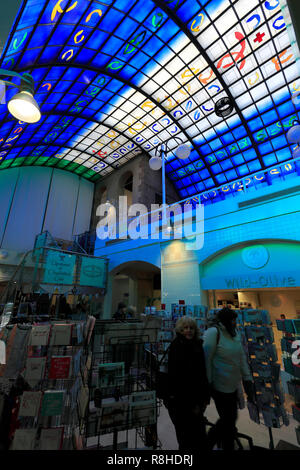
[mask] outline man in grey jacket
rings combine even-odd
[[[209,445],[212,449],[217,440],[221,440],[223,450],[234,450],[234,439],[236,431],[235,425],[237,418],[237,390],[242,379],[249,401],[253,401],[253,397],[252,378],[243,348],[240,337],[236,329],[236,313],[232,310],[228,308],[224,308],[218,312],[217,321],[217,325],[208,329],[205,333],[203,338],[204,342],[203,346],[205,355],[207,376],[211,390],[211,395],[213,398],[220,418],[216,424],[208,434]]]

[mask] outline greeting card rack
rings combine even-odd
[[[146,317],[143,321],[133,321],[119,322],[108,320],[101,320],[96,322],[92,342],[92,354],[88,380],[89,397],[85,415],[82,423],[84,447],[88,449],[104,450],[110,448],[116,450],[122,448],[138,448],[139,437],[145,446],[154,448],[161,447],[156,432],[157,417],[159,412],[159,403],[156,399],[155,391],[151,387],[152,382],[151,375],[152,368],[148,364],[149,356],[146,351],[156,352],[158,346],[157,337],[161,324],[161,319]],[[120,442],[120,435],[124,442]]]
[[[51,450],[72,449],[76,448],[74,441],[79,422],[79,418],[76,412],[78,399],[83,387],[82,377],[88,356],[88,345],[91,335],[94,321],[90,317],[87,321],[57,321],[20,325],[8,325],[1,330],[0,337],[6,343],[7,353],[7,363],[0,368],[0,376],[3,382],[8,380],[11,386],[6,392],[12,403],[5,442],[5,448],[12,450]]]
[[[292,406],[292,413],[294,418],[299,424],[295,429],[298,442],[300,446],[300,356],[299,352],[300,344],[300,319],[281,319],[276,321],[277,329],[283,333],[281,340],[281,347],[283,355],[283,362],[285,371],[291,376],[287,382],[289,394],[293,397],[295,402]]]
[[[235,310],[238,315],[237,322],[242,338],[244,347],[248,357],[248,361],[254,382],[255,394],[255,404],[247,402],[250,418],[258,424],[262,423],[268,427],[269,435],[270,439],[269,448],[274,450],[274,444],[272,432],[272,428],[280,428],[282,425],[289,426],[289,420],[284,405],[285,399],[280,377],[280,366],[274,341],[274,337],[271,320],[268,311],[255,309],[247,309],[243,310]]]

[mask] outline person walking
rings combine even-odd
[[[168,357],[168,369],[169,397],[166,404],[171,419],[174,425],[179,446],[179,450],[197,451],[206,449],[206,441],[205,422],[203,414],[209,401],[209,389],[205,366],[205,359],[202,345],[202,341],[199,337],[199,332],[196,321],[190,317],[184,316],[177,321],[175,329],[176,333],[176,337],[170,345]]]
[[[219,417],[218,422],[208,431],[208,449],[213,449],[215,443],[221,441],[222,450],[234,450],[234,441],[236,433],[236,428],[235,426],[238,414],[238,389],[242,380],[248,400],[253,402],[254,394],[252,383],[252,378],[240,338],[236,328],[236,319],[237,315],[235,311],[226,307],[218,312],[216,325],[206,330],[203,337],[204,341],[203,347],[205,355],[207,375],[211,391],[211,395],[214,400]]]

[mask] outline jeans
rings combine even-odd
[[[214,426],[208,431],[208,449],[211,450],[217,442],[221,446],[223,450],[234,450],[234,441],[236,433],[236,429],[235,424],[238,416],[237,405],[237,392],[229,393],[225,393],[213,390],[212,395],[220,418]]]

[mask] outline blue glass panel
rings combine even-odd
[[[123,61],[124,61],[124,55],[123,53],[124,49],[124,40],[119,39],[116,37],[112,36],[107,43],[103,46],[102,45],[101,52],[104,52],[103,53],[111,56],[115,56],[119,58]],[[129,57],[127,56],[125,56],[125,57]]]
[[[202,182],[203,183],[198,183],[195,185],[197,190],[197,191],[201,192],[205,190],[206,189],[204,183]]]
[[[142,48],[143,52],[153,57],[154,56],[157,54],[158,50],[162,48],[164,44],[163,43],[160,39],[155,36],[153,36],[150,41],[145,42],[145,43]]]
[[[45,73],[46,71],[47,73],[47,68],[39,68],[41,69],[36,69],[32,70],[31,74],[35,82],[36,83],[44,79]]]
[[[26,48],[30,35],[31,32],[33,28],[31,27],[24,30],[15,32],[11,41],[6,55],[11,54],[22,51]]]
[[[258,145],[258,147],[260,154],[264,155],[273,151],[273,147],[271,146],[270,142],[265,142],[267,143],[264,143],[260,145]]]
[[[258,117],[252,120],[248,121],[248,125],[251,131],[255,131],[263,127],[263,123],[260,117]]]
[[[78,54],[76,58],[76,63],[81,64],[86,64],[92,60],[95,55],[95,51],[85,48],[83,48]]]
[[[87,84],[91,84],[96,77],[97,77],[97,73],[93,71],[89,70],[84,70],[79,78],[80,81]]]
[[[112,30],[116,28],[117,25],[121,22],[124,17],[124,13],[118,11],[113,8],[108,15],[105,15],[105,16],[101,22],[101,28],[105,31],[112,32]],[[118,33],[119,31],[122,28],[118,28]],[[127,19],[124,20],[127,21]]]
[[[211,150],[209,146],[210,145],[202,145],[200,148],[202,154],[205,155],[211,154]]]
[[[212,179],[210,178],[204,181],[205,188],[206,187],[208,189],[214,186],[214,183]]]
[[[45,49],[42,55],[39,60],[39,63],[42,64],[48,64],[57,60],[59,56],[62,49],[60,46],[52,46],[54,47],[49,47]]]
[[[284,128],[288,128],[292,126],[294,121],[295,120],[299,119],[299,116],[297,116],[297,113],[296,113],[291,116],[282,120],[282,124]]]
[[[224,170],[228,170],[228,169],[233,167],[233,165],[230,159],[224,161],[223,160],[220,164],[223,169]]]
[[[226,178],[227,176],[228,181],[232,180],[237,178],[237,173],[235,169],[231,169],[233,170],[230,170],[226,172],[225,173]]]
[[[213,0],[209,2],[204,2],[209,4],[205,5],[205,8],[209,16],[210,15],[214,15],[216,10],[220,7],[223,2],[223,0]],[[201,4],[204,3],[203,0],[201,0]]]
[[[210,176],[209,171],[206,169],[204,169],[200,171],[199,174],[201,178],[201,179],[205,180],[204,179]]]
[[[227,145],[233,142],[234,140],[233,134],[228,132],[228,133],[225,134],[220,138],[224,145]]]
[[[104,67],[110,63],[111,59],[109,56],[105,55],[100,53],[101,54],[97,54],[97,55],[93,60],[91,64],[93,67],[97,67],[100,68]]]
[[[273,104],[271,98],[269,97],[267,97],[257,102],[256,105],[259,111],[262,113],[268,110],[269,109],[273,108]]]
[[[196,173],[192,175],[191,174],[191,178],[194,183],[199,182],[201,180],[200,176]]]
[[[197,160],[199,160],[199,153],[195,150],[191,150],[191,152],[188,158],[189,158],[189,161],[194,162]]]
[[[140,52],[134,56],[130,61],[130,65],[138,69],[140,69],[149,61],[149,57],[141,52]]]
[[[196,187],[192,186],[188,188],[187,189],[188,195],[192,195],[195,194],[195,188]]]
[[[96,30],[98,31],[94,31],[90,38],[88,40],[86,44],[86,47],[89,48],[99,51],[100,48],[104,42],[108,38],[108,34],[106,32],[100,31]]]
[[[287,140],[285,136],[283,135],[276,138],[272,139],[272,144],[275,150],[283,147],[287,145]]]
[[[31,40],[28,45],[28,49],[34,48],[38,48],[43,47],[46,43],[48,39],[51,34],[54,27],[53,23],[52,25],[49,25],[37,26],[36,30]],[[61,40],[57,43],[52,43],[55,45],[60,44],[64,44]]]
[[[8,57],[7,56],[4,60],[3,58],[3,68],[7,69],[8,70],[12,70],[14,65],[17,61],[20,56],[20,53],[15,53],[17,54],[13,54]]]
[[[181,5],[179,9],[177,10],[177,14],[183,22],[187,22],[189,19],[193,18],[197,14],[199,10],[199,5],[196,3],[198,2],[189,2],[188,8],[186,4]]]
[[[238,176],[244,176],[250,173],[249,172],[247,165],[241,165],[243,166],[239,166],[237,169]]]
[[[287,116],[292,113],[294,112],[294,106],[291,100],[289,100],[289,101],[277,107],[277,110],[279,114],[280,118]]]
[[[57,105],[56,108],[57,111],[61,111],[63,112],[68,111],[69,107],[69,105],[61,104],[61,103]]]
[[[245,136],[246,134],[247,136],[247,133],[244,127],[241,126],[233,130],[233,134],[236,139],[239,139]]]
[[[278,122],[274,124],[273,125],[268,127],[267,130],[269,136],[273,136],[278,134],[282,132],[282,127],[280,123],[281,122]]]
[[[180,167],[181,166],[179,161],[180,160],[176,159],[170,163],[170,166],[174,169],[176,169]]]
[[[23,68],[28,67],[34,64],[40,52],[40,50],[36,49],[32,49],[34,50],[25,51],[23,56],[19,64],[19,67]]]
[[[248,150],[244,152],[243,151],[243,156],[246,161],[246,162],[250,162],[249,161],[254,159],[258,157],[257,156],[256,153],[254,149],[250,149]]]
[[[124,68],[122,68],[120,72],[120,76],[126,80],[130,80],[132,76],[134,76],[136,73],[136,69],[135,69],[129,65],[125,65]]]
[[[62,93],[66,91],[70,86],[70,82],[61,80],[56,84],[55,89],[56,92],[60,92]],[[47,88],[42,88],[39,90],[47,91]]]
[[[221,174],[216,175],[215,177],[218,184],[220,185],[226,182],[227,182],[226,177],[225,178],[224,174],[221,173]]]
[[[286,100],[290,97],[289,94],[288,90],[286,89],[283,91],[282,89],[278,91],[272,93],[272,97],[276,105],[278,105],[282,102]]]
[[[184,186],[187,186],[191,184],[192,182],[190,178],[191,177],[186,177],[182,179],[182,182]]]
[[[176,172],[172,173],[168,173],[168,178],[169,178],[173,181],[177,180],[177,176]]]
[[[50,68],[46,78],[48,80],[60,80],[66,70],[66,67],[59,66],[61,67],[52,67]],[[40,71],[43,72],[44,68]]]
[[[73,85],[69,83],[70,88],[69,90],[69,94],[73,94],[77,95],[82,94],[87,87],[87,85],[83,83],[77,81],[73,83]],[[85,96],[84,99],[85,99],[89,98]],[[83,97],[79,97],[77,98],[81,98]]]
[[[222,143],[220,139],[216,139],[214,140],[209,142],[209,145],[213,151],[219,149],[221,146],[222,148]]]
[[[182,198],[186,198],[188,195],[188,193],[186,189],[183,189],[179,190],[179,192]]]
[[[37,4],[36,0],[31,0],[27,2],[27,3],[22,14],[21,19],[19,23],[19,27],[25,28],[26,27],[32,25],[36,23],[41,12],[44,6],[45,2],[38,2]]]
[[[278,116],[275,110],[272,110],[266,113],[261,116],[263,121],[265,125],[267,125],[277,120],[278,120]]]
[[[117,92],[122,88],[123,84],[120,82],[114,79],[113,78],[106,86],[107,90],[109,90],[113,92]]]
[[[263,158],[263,163],[264,161],[265,166],[270,166],[276,164],[277,162],[276,156],[273,154],[268,155],[261,158]]]
[[[220,165],[218,164],[214,164],[216,165],[212,165],[211,168],[211,169],[215,175],[216,174],[222,172],[222,169]]]
[[[183,187],[182,181],[180,180],[181,181],[177,181],[173,184],[175,184],[175,187],[179,189]]]
[[[111,4],[112,2],[116,8],[120,9],[124,11],[129,11],[132,5],[128,0],[116,0],[115,2],[112,0]],[[105,4],[106,3],[108,2],[105,0]]]
[[[231,159],[234,164],[235,165],[239,165],[243,163],[244,161],[244,159],[242,155],[240,154],[237,155],[233,156],[232,155]]]
[[[130,12],[130,16],[140,22],[143,22],[147,16],[151,13],[154,7],[153,3],[151,1],[147,0],[143,0],[143,2],[138,4],[134,6]]]
[[[284,161],[291,158],[292,154],[291,150],[287,147],[278,151],[276,151],[276,155],[279,162]]]
[[[156,34],[156,35],[166,43],[179,31],[179,27],[171,20],[169,20],[165,23],[164,28],[159,28]],[[171,42],[171,46],[174,42],[176,43],[178,39],[182,38],[184,35],[183,33],[179,33],[174,40]]]

